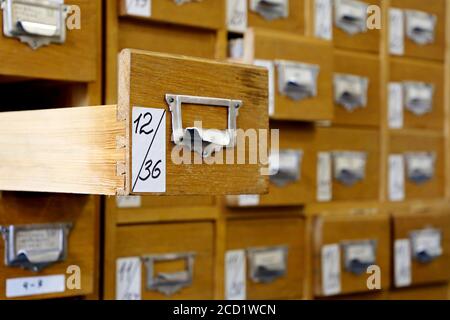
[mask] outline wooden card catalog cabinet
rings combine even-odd
[[[450,212],[442,206],[435,206],[431,205],[420,210],[416,210],[412,208],[398,208],[391,210],[392,214],[393,232],[394,237],[392,245],[393,247],[394,274],[393,285],[397,288],[402,288],[421,285],[427,285],[439,283],[446,283],[450,281],[450,238],[449,234],[450,230]]]
[[[442,64],[430,61],[423,61],[401,58],[391,58],[390,65],[390,75],[388,107],[388,121],[391,129],[430,129],[442,132],[444,125],[444,104],[445,83],[444,78],[444,67]]]
[[[305,267],[305,235],[305,224],[303,219],[297,218],[279,218],[273,219],[268,218],[256,219],[232,219],[227,222],[227,230],[225,264],[225,299],[229,300],[302,299],[304,295],[303,291]]]
[[[302,121],[331,120],[333,115],[332,94],[332,70],[333,60],[331,44],[325,41],[279,32],[255,28],[246,31],[244,41],[244,62],[265,67],[269,72],[269,114],[271,118],[278,120],[298,120]]]
[[[374,292],[387,289],[389,285],[390,273],[390,251],[389,246],[390,240],[389,219],[387,215],[368,213],[358,214],[326,214],[315,217],[314,234],[319,236],[314,236],[314,271],[315,295],[319,297],[325,297],[366,292]],[[375,271],[379,273],[381,288],[368,288],[368,277]]]
[[[375,5],[380,9],[382,1],[380,0],[334,0],[334,20],[333,37],[335,47],[345,49],[371,52],[375,53],[379,51],[381,44],[380,31],[379,29],[368,25],[369,17],[369,8],[371,5]]]
[[[248,0],[248,25],[251,27],[260,27],[274,29],[284,31],[294,32],[297,34],[303,34],[305,29],[305,0]]]
[[[88,295],[93,293],[96,268],[96,245],[99,214],[98,199],[92,196],[27,194],[4,192],[0,198],[0,249],[2,260],[0,267],[0,299],[28,299],[59,298]],[[78,282],[66,281],[75,271],[80,274]]]
[[[251,66],[222,63],[206,60],[128,50],[124,50],[120,57],[118,106],[105,106],[5,113],[0,114],[0,140],[2,165],[0,169],[0,190],[61,192],[115,195],[141,194],[188,195],[238,194],[257,194],[267,192],[268,183],[267,144],[269,138],[267,108],[267,73],[264,69]],[[247,135],[252,135],[255,139],[245,144]]]
[[[207,222],[148,224],[121,226],[117,228],[115,251],[114,256],[111,260],[115,264],[110,266],[115,272],[112,283],[107,282],[105,293],[107,299],[128,300],[161,300],[174,299],[189,300],[193,299],[206,300],[214,298],[214,224]]]
[[[225,0],[148,0],[134,1],[120,0],[120,16],[127,17],[133,17],[166,23],[205,28],[218,30],[225,27]]]
[[[3,30],[0,34],[0,76],[20,77],[83,82],[91,82],[97,80],[97,72],[100,36],[101,0],[72,0],[68,1],[52,0],[43,1],[21,0],[1,0],[0,26]]]
[[[390,51],[391,55],[402,56],[424,59],[444,61],[446,41],[445,43],[446,32],[448,5],[447,1],[439,0],[419,1],[421,0],[393,0],[390,2],[389,15],[389,31]]]
[[[445,164],[444,145],[444,139],[440,134],[418,132],[408,133],[395,132],[390,134],[389,157],[387,160],[388,168],[388,177],[387,182],[388,200],[396,202],[414,199],[436,199],[444,197],[444,168]]]
[[[337,124],[376,127],[380,126],[380,115],[381,111],[380,100],[380,69],[381,65],[380,60],[376,55],[357,52],[352,52],[341,50],[334,50],[334,57],[333,81],[334,87],[334,115],[333,123]]]
[[[297,124],[278,122],[276,121],[271,123],[271,128],[279,130],[280,137],[279,150],[273,152],[269,158],[270,167],[269,186],[269,194],[254,198],[257,200],[252,203],[244,200],[250,196],[227,196],[227,204],[231,206],[287,206],[300,205],[313,202],[315,201],[316,165],[316,154],[314,146],[316,132],[313,126],[306,125],[302,127]]]

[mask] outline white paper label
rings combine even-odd
[[[141,196],[117,196],[116,199],[116,204],[118,208],[140,208],[141,206],[142,201]]]
[[[253,206],[258,206],[260,202],[260,196],[258,195],[239,195],[238,198],[238,206],[246,207]]]
[[[126,0],[126,11],[128,15],[138,16],[143,17],[151,17],[152,0]]]
[[[332,168],[331,153],[327,152],[318,152],[317,171],[317,200],[320,202],[326,202],[332,200]]]
[[[257,66],[265,67],[268,71],[268,86],[269,102],[269,106],[268,110],[269,116],[270,116],[274,115],[275,111],[275,79],[274,75],[275,73],[275,69],[274,62],[269,60],[255,60],[254,63]]]
[[[399,154],[389,155],[389,197],[390,201],[403,201],[405,197],[405,192],[404,188],[405,180],[405,168],[404,159],[403,155]]]
[[[340,248],[339,244],[332,244],[323,246],[321,252],[321,258],[322,264],[321,268],[322,274],[322,290],[324,295],[329,296],[339,294],[341,291],[341,277]]]
[[[166,193],[166,110],[164,109],[133,107],[132,148],[132,193]]]
[[[117,259],[116,264],[116,300],[141,300],[141,291],[142,263],[140,257],[132,257],[130,258],[123,258]]]
[[[315,0],[315,37],[326,40],[332,40],[333,36],[332,17],[332,0]]]
[[[410,241],[407,239],[398,239],[400,240],[395,240],[394,249],[395,287],[405,287],[410,286],[412,281],[411,268],[411,250]]]
[[[405,31],[404,14],[401,9],[395,9],[391,8],[389,11],[389,19],[390,23],[389,28],[389,33],[390,53],[394,55],[404,55],[404,49],[405,51],[404,45]]]
[[[65,290],[65,275],[56,275],[52,276],[48,276],[34,277],[24,278],[6,279],[6,298],[14,298],[31,296],[48,294],[57,293],[63,293]]]
[[[226,290],[225,294],[226,300],[246,300],[246,255],[245,250],[235,250],[226,252],[225,261],[225,280]]]
[[[273,250],[260,252],[255,253],[254,256],[253,261],[254,265],[264,267],[271,270],[284,269],[285,265],[285,252],[282,250],[277,249]]]
[[[247,28],[247,0],[227,0],[227,22],[228,30],[232,32],[236,32],[241,33],[245,32]]]
[[[403,127],[404,111],[403,107],[404,103],[403,94],[403,87],[401,83],[396,83],[392,82],[394,83],[389,83],[388,88],[389,99],[388,104],[388,116],[389,128],[394,129],[400,129]]]

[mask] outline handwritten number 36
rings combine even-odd
[[[158,179],[161,174],[161,171],[158,166],[160,165],[162,161],[160,160],[156,162],[154,166],[153,165],[153,160],[150,160],[145,163],[145,172],[139,176],[139,179],[143,181],[145,181],[149,179],[150,177],[153,179]]]

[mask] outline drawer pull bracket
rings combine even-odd
[[[72,223],[60,223],[56,224],[28,225],[0,227],[5,243],[5,264],[9,267],[18,267],[35,272],[40,272],[45,268],[56,263],[66,260],[68,252],[68,236],[72,227]]]
[[[247,249],[250,271],[250,278],[256,283],[272,283],[278,279],[285,276],[287,272],[287,266],[288,246],[276,246],[278,247],[254,248]]]
[[[352,0],[335,0],[335,23],[337,27],[341,29],[345,32],[350,35],[354,35],[358,33],[363,33],[367,31],[367,17],[368,5],[360,1]]]
[[[347,111],[352,112],[358,108],[365,108],[367,105],[367,93],[369,81],[368,78],[353,75],[345,74],[335,74],[334,79],[334,85],[335,103],[341,106],[347,110]]]
[[[340,151],[336,151],[332,153],[333,158],[334,170],[334,176],[336,180],[340,182],[344,185],[350,187],[354,185],[358,182],[364,180],[365,176],[367,157],[367,153],[363,152]]]
[[[295,101],[300,101],[309,98],[318,96],[317,82],[320,69],[319,65],[315,65],[293,62],[294,61],[277,60],[276,64],[278,71],[278,88],[281,95],[286,96]]]
[[[300,180],[301,176],[301,170],[303,155],[303,151],[299,150],[280,150],[277,154],[272,153],[269,158],[270,174],[270,181],[274,184],[279,187],[284,187],[291,183],[294,183]]]
[[[5,36],[19,38],[22,42],[26,43],[34,50],[46,45],[53,43],[61,44],[65,42],[66,38],[66,26],[65,22],[70,6],[64,4],[53,0],[38,1],[22,0],[1,0],[1,6],[3,10],[3,29]]]
[[[289,17],[289,0],[251,0],[251,4],[250,9],[255,12],[259,13],[263,18],[269,21],[285,18]]]
[[[225,148],[234,148],[236,144],[236,140],[237,118],[243,103],[241,100],[236,100],[182,95],[166,94],[166,100],[172,114],[172,140],[177,145],[186,147],[206,158],[210,157],[213,154],[220,151]],[[182,117],[182,104],[190,104],[206,106],[220,107],[224,107],[228,108],[228,128],[224,130],[214,129],[206,129],[194,127],[183,128]]]
[[[412,245],[413,254],[413,258],[422,264],[427,264],[442,256],[443,252],[442,243],[442,231],[435,229],[430,228],[426,229],[413,231],[410,233],[410,237]]]
[[[346,241],[341,244],[343,248],[344,256],[345,267],[347,271],[356,275],[361,275],[367,272],[368,267],[372,265],[376,264],[376,258],[377,240],[363,240],[361,241]]]
[[[414,42],[419,45],[425,45],[433,43],[435,39],[435,33],[436,29],[437,17],[434,15],[426,12],[414,10],[406,10],[406,34],[408,38]]]
[[[143,258],[147,271],[147,290],[159,292],[167,296],[171,296],[179,292],[184,288],[191,286],[193,282],[193,278],[195,258],[195,253],[183,253],[181,254],[172,254],[152,255],[148,255]],[[177,272],[171,273],[164,272],[155,274],[155,263],[178,261],[180,260],[184,261],[185,265],[185,270]]]
[[[421,116],[432,111],[433,104],[434,86],[435,85],[431,84],[420,82],[407,81],[403,83],[403,87],[405,98],[405,108],[409,111],[418,116]]]
[[[436,155],[434,152],[410,152],[405,154],[405,159],[408,179],[417,184],[422,184],[427,182],[433,178],[435,169]]]

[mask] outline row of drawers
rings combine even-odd
[[[384,122],[392,129],[430,129],[442,131],[444,124],[444,78],[445,68],[443,63],[395,57],[389,59],[388,63],[389,75],[386,82],[383,77],[383,60],[375,54],[356,52],[335,49],[327,42],[304,37],[261,29],[251,29],[246,32],[243,40],[230,40],[231,52],[237,51],[238,61],[265,67],[269,70],[269,113],[272,118],[278,120],[331,120],[336,124],[380,127]],[[389,91],[387,102],[383,97],[384,91]]]
[[[343,296],[357,293],[372,292],[372,285],[383,290],[446,283],[450,278],[450,216],[447,203],[439,203],[389,206],[381,209],[376,205],[353,204],[341,206],[309,206],[303,216],[298,209],[278,210],[225,211],[224,220],[210,219],[191,221],[120,223],[115,231],[113,250],[104,250],[104,271],[108,270],[104,284],[104,294],[107,299],[208,299],[218,298],[241,299],[300,299],[313,296],[318,297]],[[98,215],[98,198],[82,196],[39,195],[3,193],[0,205],[0,223],[4,240],[0,241],[0,254],[5,257],[0,270],[0,298],[49,298],[79,296],[92,294],[99,284]],[[189,210],[185,205],[177,208],[180,213]],[[134,209],[119,209],[118,212],[131,213]],[[140,211],[153,208],[146,205]],[[376,273],[381,278],[369,278]],[[365,269],[375,266],[370,273]]]
[[[418,132],[402,132],[392,133],[389,138],[388,157],[383,159],[380,153],[380,135],[378,130],[331,127],[314,127],[295,124],[272,122],[271,129],[279,129],[279,152],[273,152],[268,162],[273,174],[270,178],[269,194],[260,196],[227,196],[228,204],[232,206],[252,206],[256,205],[267,206],[299,205],[319,201],[350,201],[379,200],[382,180],[381,161],[388,167],[385,188],[388,192],[384,195],[388,200],[397,201],[419,199],[435,199],[444,197],[445,187],[444,169],[445,165],[444,138],[440,135]]]

